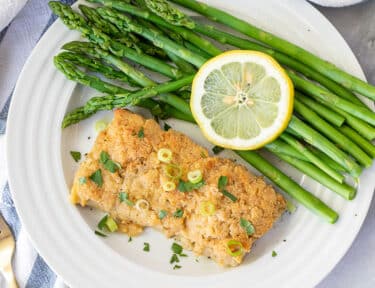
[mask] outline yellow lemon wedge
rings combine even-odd
[[[205,137],[211,142],[219,146],[236,150],[251,150],[259,148],[276,139],[286,128],[291,117],[293,108],[294,88],[290,79],[282,67],[271,57],[261,52],[242,50],[236,50],[223,53],[211,59],[200,68],[193,81],[190,105],[193,115]]]

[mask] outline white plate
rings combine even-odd
[[[68,201],[68,191],[72,181],[73,173],[77,166],[69,155],[69,150],[88,151],[95,137],[93,126],[94,120],[112,116],[110,112],[104,112],[69,129],[61,130],[60,126],[63,115],[95,92],[69,81],[53,67],[52,59],[64,42],[79,39],[79,34],[69,30],[58,20],[42,38],[26,64],[15,90],[9,116],[7,133],[7,152],[11,190],[19,215],[35,246],[47,262],[71,287],[145,287],[149,285],[156,287],[226,287],[244,285],[251,287],[310,287],[318,283],[337,263],[349,248],[358,232],[365,217],[372,197],[374,185],[374,166],[363,174],[356,199],[351,202],[347,202],[301,174],[279,162],[274,162],[300,183],[322,199],[340,213],[340,220],[334,225],[327,224],[300,206],[293,215],[285,215],[267,235],[257,243],[243,265],[234,269],[224,269],[202,257],[198,264],[192,255],[182,261],[182,269],[174,271],[169,263],[171,240],[167,240],[160,234],[151,230],[129,243],[126,236],[116,235],[103,239],[93,234],[95,226],[102,213],[72,206]],[[328,21],[307,3],[299,0],[281,1],[209,0],[213,4],[309,49],[359,77],[364,78],[361,68],[346,43]],[[202,145],[209,146],[194,126],[176,121],[168,121],[174,128],[185,132]],[[149,242],[152,250],[148,253],[142,252],[143,242]],[[270,257],[273,250],[279,253],[277,257]],[[227,157],[235,157],[228,152]]]

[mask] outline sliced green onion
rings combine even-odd
[[[227,245],[227,253],[233,257],[235,257],[241,255],[243,251],[243,246],[241,242],[236,240],[229,240],[226,245]]]
[[[214,146],[212,149],[213,153],[216,155],[223,151],[225,149],[223,148],[218,146]]]
[[[276,251],[272,251],[272,257],[276,257],[277,256],[277,252]]]
[[[176,184],[174,182],[170,181],[166,181],[162,183],[162,187],[164,191],[172,191],[176,189]]]
[[[237,197],[235,196],[231,193],[224,189],[224,190],[221,191],[221,192],[225,197],[229,198],[232,202],[236,202],[237,201]]]
[[[184,248],[180,245],[176,243],[173,243],[171,247],[172,251],[176,254],[178,254],[178,255],[182,253],[183,249]]]
[[[240,218],[240,226],[246,231],[247,235],[251,235],[254,234],[255,230],[254,225],[253,227],[252,223],[247,220],[243,218]]]
[[[103,230],[105,228],[107,219],[108,219],[108,215],[105,215],[99,222],[97,226],[100,230]]]
[[[140,211],[144,210],[148,210],[149,208],[149,202],[144,199],[140,199],[136,202],[135,207],[136,209]]]
[[[203,175],[201,171],[202,170],[196,169],[198,170],[195,170],[188,172],[187,177],[189,181],[190,182],[194,184],[195,184],[201,181],[203,177]]]
[[[80,177],[79,179],[79,183],[82,185],[87,183],[87,181],[86,177]]]
[[[99,236],[103,237],[107,237],[107,235],[97,230],[95,230],[94,233]]]
[[[158,160],[164,163],[170,163],[172,159],[172,151],[170,149],[164,148],[162,148],[158,150],[157,154]]]
[[[98,133],[104,130],[105,130],[108,125],[108,122],[107,122],[103,120],[99,120],[95,122],[95,131]]]
[[[212,216],[216,211],[216,209],[215,204],[210,201],[205,201],[201,203],[200,207],[200,211],[203,216]]]
[[[287,200],[286,204],[287,206],[287,211],[290,213],[294,213],[296,211],[296,207],[292,201],[291,200]]]
[[[177,218],[181,218],[183,216],[184,212],[182,209],[178,209],[174,212],[173,216]]]
[[[107,217],[106,224],[106,226],[110,232],[114,232],[118,230],[118,226],[114,219],[111,217]]]
[[[119,197],[120,203],[126,202],[125,203],[129,206],[134,206],[134,203],[133,202],[129,200],[129,194],[125,192],[121,192],[119,193]]]
[[[101,162],[104,166],[104,168],[112,173],[114,173],[118,170],[122,168],[120,164],[119,163],[114,161],[110,159],[110,157],[108,153],[104,151],[102,151],[100,155],[100,164]]]
[[[144,246],[143,251],[148,252],[150,251],[150,244],[146,242],[144,242]]]
[[[179,258],[178,258],[177,254],[173,254],[170,259],[170,262],[168,263],[172,264],[176,262],[178,262],[176,263],[180,262]]]
[[[144,138],[144,131],[143,126],[138,132],[137,134],[138,138],[142,138],[140,139]]]
[[[190,182],[184,182],[183,180],[179,180],[178,189],[181,192],[188,192],[199,189],[201,187],[205,185],[205,181],[203,180],[202,180],[199,182],[194,184]]]
[[[218,188],[220,191],[224,189],[228,182],[228,177],[226,176],[220,176],[218,180]]]
[[[183,267],[179,265],[174,265],[173,270],[179,269]]]
[[[158,214],[158,218],[161,220],[167,216],[168,212],[165,210],[160,210]]]
[[[164,167],[164,171],[167,176],[172,179],[179,179],[182,175],[182,168],[177,165],[173,164],[169,164],[165,166]]]

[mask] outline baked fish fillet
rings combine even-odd
[[[283,197],[278,193],[260,177],[252,175],[244,166],[237,164],[232,160],[209,156],[208,151],[195,143],[186,136],[173,130],[163,131],[154,120],[144,118],[127,110],[116,110],[112,121],[104,131],[100,132],[92,149],[76,173],[70,197],[72,202],[76,204],[94,206],[109,213],[115,220],[122,231],[131,236],[141,233],[145,227],[153,227],[161,231],[168,237],[174,237],[180,241],[183,247],[196,253],[210,257],[218,263],[225,266],[235,266],[241,263],[244,255],[249,252],[254,241],[267,232],[285,209],[286,203]],[[158,161],[157,150],[164,148],[172,150],[172,163],[182,170],[181,180],[187,182],[187,172],[199,169],[203,174],[204,184],[198,189],[186,192],[179,191],[177,179],[176,189],[167,192],[163,190],[162,184],[171,180],[166,172],[172,166]],[[107,169],[100,159],[102,152],[107,153],[112,161],[122,167],[113,173]],[[218,179],[224,175],[228,181],[223,190],[218,188]],[[239,241],[242,245],[242,252],[229,250],[234,248]],[[100,170],[102,183],[92,175]],[[167,215],[159,220],[159,213],[162,209]],[[126,193],[126,201],[120,199],[120,192]],[[128,205],[138,201],[141,205]],[[228,197],[228,193],[236,198]]]

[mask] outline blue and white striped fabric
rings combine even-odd
[[[62,281],[56,277],[54,273],[37,253],[30,242],[20,222],[12,200],[8,184],[6,180],[6,172],[4,136],[6,128],[6,123],[8,111],[14,87],[20,72],[27,58],[40,38],[47,29],[54,21],[56,17],[52,15],[48,7],[48,0],[29,0],[25,6],[7,27],[0,32],[0,144],[0,212],[10,226],[16,239],[16,250],[13,262],[13,267],[20,287],[37,288],[65,287]],[[0,288],[5,288],[6,284],[0,273]],[[61,0],[65,3],[72,4],[75,0]]]

